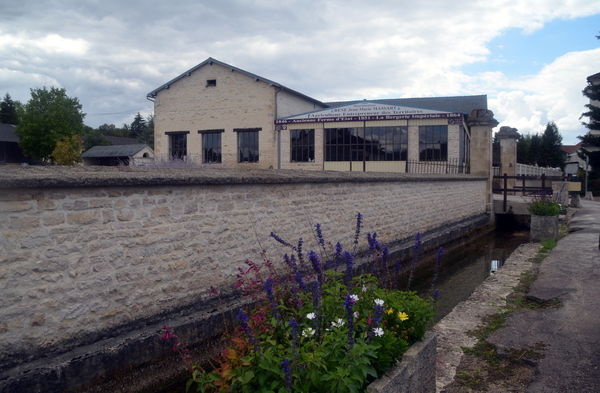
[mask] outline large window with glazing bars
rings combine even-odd
[[[174,132],[166,132],[169,138],[169,157],[176,159],[182,159],[186,158],[187,154],[187,134],[189,134],[189,131],[176,131]]]
[[[419,126],[419,155],[420,161],[447,161],[448,157],[448,129],[447,125],[438,125],[434,126]]]
[[[238,146],[238,162],[243,163],[254,163],[259,162],[259,132],[262,128],[253,128],[251,129],[234,129],[234,132],[237,132]]]
[[[389,126],[385,127],[329,128],[325,130],[325,161],[407,161],[408,133],[408,128],[405,126]]]
[[[315,136],[314,129],[298,129],[294,130],[290,130],[290,143],[291,149],[290,162],[314,162],[315,152]]]
[[[202,136],[202,151],[203,163],[222,163],[222,153],[221,136],[224,130],[202,130],[198,131]]]

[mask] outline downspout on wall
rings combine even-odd
[[[277,141],[277,169],[281,169],[281,130],[276,127],[277,137],[276,135]],[[283,89],[283,87],[279,87],[275,94],[275,110],[274,119],[278,119],[278,95]]]

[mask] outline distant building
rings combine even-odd
[[[415,172],[421,167],[438,165],[442,171],[448,171],[451,165],[457,172],[466,172],[471,159],[472,134],[469,120],[472,113],[486,113],[490,119],[486,95],[473,96],[391,99],[324,103],[270,80],[210,58],[149,93],[147,97],[154,102],[155,124],[155,151],[157,156],[188,159],[207,164],[225,164],[229,167],[319,170]],[[490,136],[482,144],[491,146]]]
[[[560,146],[563,152],[565,165],[565,174],[569,174],[574,175],[581,169],[585,168],[585,161],[580,158],[579,154],[584,143],[580,142],[575,145],[566,145]]]
[[[155,155],[153,151],[148,145],[142,144],[134,145],[94,146],[81,155],[84,166],[94,165],[105,166],[141,166],[151,164],[154,160]]]
[[[15,125],[0,123],[0,165],[8,165],[12,164],[16,165],[25,164],[31,164],[35,161],[24,155],[19,145],[19,137],[13,132],[17,129]]]

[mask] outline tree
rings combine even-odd
[[[123,128],[118,128],[113,124],[104,124],[100,126],[99,126],[97,130],[99,133],[105,136],[126,137],[128,137],[128,127],[127,129]]]
[[[111,144],[102,133],[95,129],[90,130],[84,137],[84,141],[83,148],[85,152],[94,146],[110,146]]]
[[[143,143],[148,145],[152,148],[154,148],[154,116],[151,114],[147,117],[146,122],[146,126],[144,131],[137,138],[140,143]],[[133,125],[132,123],[132,127],[133,129]]]
[[[18,105],[12,100],[10,94],[6,93],[5,97],[0,103],[0,123],[6,124],[19,125],[19,120],[18,111],[17,109]]]
[[[81,155],[82,147],[82,143],[81,139],[79,135],[73,135],[70,137],[63,137],[57,141],[56,146],[52,153],[52,158],[53,156],[55,162],[60,165],[72,166],[82,161]]]
[[[563,169],[564,165],[564,156],[561,148],[562,144],[562,137],[559,132],[557,125],[552,121],[547,124],[547,126],[541,138],[538,163],[540,166],[547,167],[559,168]]]
[[[77,98],[67,97],[66,89],[51,87],[49,91],[45,87],[41,89],[31,89],[31,98],[25,106],[20,124],[15,132],[20,138],[19,145],[25,154],[38,159],[51,159],[58,141],[64,138],[70,138],[76,135],[81,136],[85,131],[83,120],[85,115],[82,111],[82,107]]]
[[[529,156],[531,141],[531,134],[521,135],[517,143],[517,161],[518,163],[531,165],[531,161]]]
[[[129,137],[138,139],[141,137],[140,136],[144,135],[147,129],[147,127],[146,120],[141,116],[139,112],[138,112],[135,117],[133,122],[131,124],[129,131]]]

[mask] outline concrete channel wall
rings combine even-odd
[[[364,215],[363,234],[376,231],[382,242],[397,250],[404,248],[417,231],[425,234],[431,246],[465,235],[490,222],[486,210],[486,178],[467,175],[443,175],[278,171],[270,170],[115,168],[4,167],[0,179],[0,391],[58,392],[70,388],[85,392],[84,384],[104,379],[114,381],[119,372],[156,361],[171,350],[158,340],[161,325],[177,326],[179,335],[189,343],[217,336],[223,328],[223,317],[214,318],[215,299],[210,297],[211,285],[221,290],[230,310],[238,299],[232,291],[238,269],[246,259],[260,261],[263,248],[278,270],[282,268],[281,256],[286,251],[268,236],[273,231],[294,244],[302,236],[306,250],[318,249],[311,228],[319,222],[328,241],[352,245],[357,211]]]

